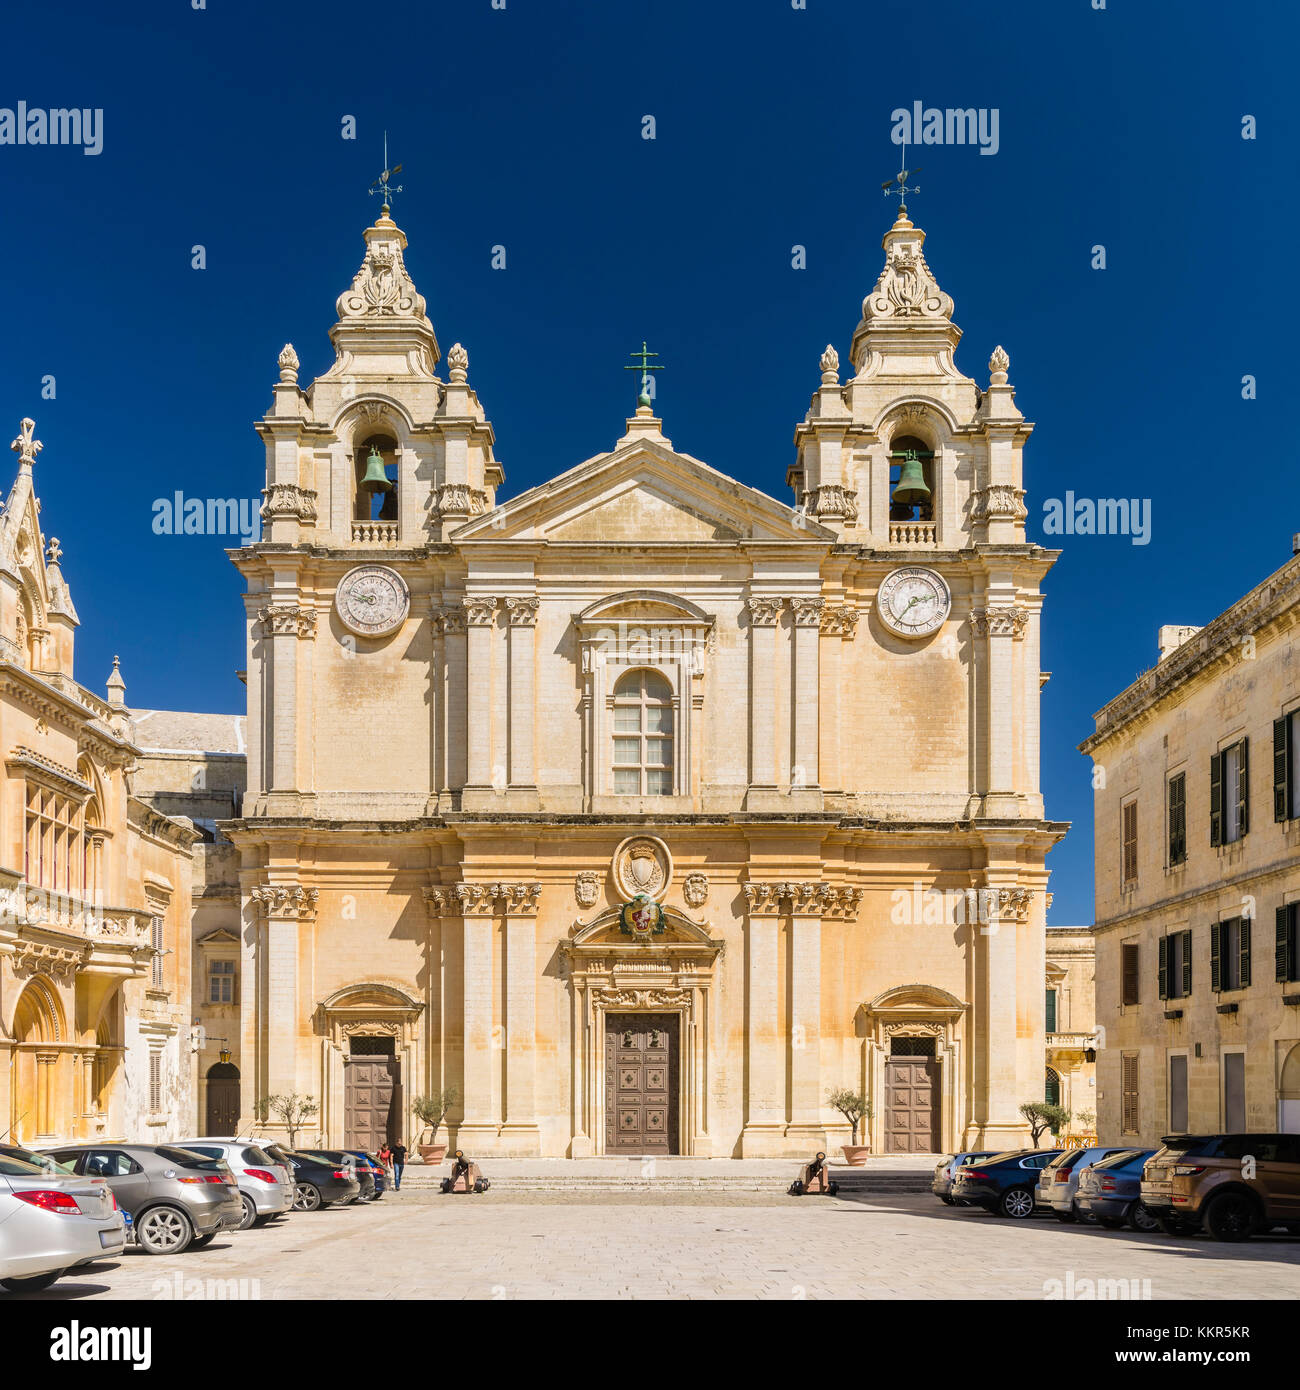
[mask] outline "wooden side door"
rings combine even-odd
[[[344,1147],[348,1149],[363,1149],[372,1153],[389,1138],[390,1121],[398,1089],[396,1058],[381,1057],[352,1057],[346,1061],[344,1079],[345,1125]]]
[[[606,1019],[605,1091],[606,1095],[606,1152],[639,1155],[674,1154],[678,1152],[678,1017],[673,1014],[607,1014]]]
[[[905,1153],[935,1153],[939,1147],[938,1062],[932,1057],[891,1055],[886,1060],[886,1091],[885,1144],[886,1152]]]

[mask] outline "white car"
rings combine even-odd
[[[35,1292],[50,1286],[67,1270],[102,1258],[122,1254],[127,1238],[126,1222],[106,1181],[51,1171],[50,1167],[13,1156],[12,1151],[0,1154],[0,1286],[12,1293]]]
[[[240,1230],[263,1224],[273,1217],[291,1211],[294,1202],[295,1184],[286,1166],[267,1153],[254,1140],[218,1137],[204,1137],[177,1141],[178,1146],[207,1157],[225,1161],[235,1178],[243,1208]]]

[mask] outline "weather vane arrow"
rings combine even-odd
[[[382,215],[388,216],[391,205],[391,194],[403,192],[402,185],[392,186],[390,180],[400,173],[403,167],[400,163],[392,167],[388,167],[387,132],[384,131],[384,169],[380,176],[373,182],[368,191],[372,195],[378,193],[382,195]]]
[[[918,185],[908,185],[907,179],[921,171],[919,166],[911,170],[901,167],[897,175],[881,184],[884,196],[898,196],[900,200],[899,211],[900,216],[904,216],[907,210],[905,199],[908,193],[917,193],[921,191]],[[906,142],[902,147],[902,162],[906,160]]]

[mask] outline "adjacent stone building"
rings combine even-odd
[[[1300,1131],[1300,967],[1297,956],[1297,921],[1300,916],[1300,658],[1295,637],[1300,611],[1300,557],[1293,558],[1205,627],[1162,627],[1159,663],[1096,714],[1096,731],[1080,746],[1095,762],[1097,1019],[1104,1045],[1097,1065],[1102,1139],[1154,1142],[1164,1133],[1184,1131]]]
[[[271,408],[257,427],[266,448],[265,537],[232,555],[247,584],[247,795],[221,827],[240,854],[238,1074],[244,1122],[267,1094],[312,1095],[331,1143],[412,1137],[411,1098],[455,1086],[450,1137],[477,1154],[801,1155],[849,1134],[825,1098],[830,1087],[865,1087],[875,1106],[869,1137],[877,1152],[1016,1145],[1028,1134],[1018,1106],[1043,1094],[1046,854],[1066,828],[1045,818],[1038,775],[1040,583],[1056,555],[1026,541],[1022,449],[1032,429],[1017,407],[1000,347],[982,387],[955,367],[959,331],[905,212],[884,235],[885,262],[851,339],[847,380],[828,347],[788,476],[793,503],[781,503],[673,446],[645,391],[619,439],[549,482],[503,501],[504,471],[461,344],[443,352],[405,263],[407,239],[385,211],[365,233],[365,260],[337,305],[333,362],[305,388],[286,345]]]
[[[9,1142],[37,1145],[81,1139],[128,1138],[151,1143],[179,1136],[193,1116],[193,1059],[189,1021],[190,847],[196,836],[187,821],[159,814],[137,796],[134,781],[139,753],[125,705],[125,685],[115,663],[104,700],[76,681],[73,662],[77,614],[59,563],[60,542],[43,538],[32,468],[42,447],[26,419],[13,446],[19,455],[18,474],[0,516],[0,954],[0,1124]]]
[[[1050,927],[1047,932],[1046,971],[1046,1069],[1044,1100],[1063,1106],[1072,1115],[1066,1134],[1085,1135],[1096,1134],[1097,1100],[1095,1061],[1098,1041],[1095,1028],[1095,944],[1092,927]]]

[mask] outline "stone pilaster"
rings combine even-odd
[[[319,890],[291,883],[278,883],[251,888],[250,897],[258,906],[265,923],[262,957],[262,996],[258,1003],[262,1014],[260,1032],[264,1040],[262,1090],[259,1095],[309,1093],[313,1088],[300,1085],[298,1071],[300,936],[302,924],[315,920]],[[271,1115],[269,1123],[278,1128],[276,1118]]]
[[[775,749],[775,662],[777,630],[784,601],[774,597],[754,597],[745,601],[749,615],[750,649],[750,772],[746,806],[752,809],[764,802],[769,802],[776,792]]]
[[[785,1153],[785,1078],[783,1030],[779,1011],[780,931],[778,884],[751,882],[743,883],[746,902],[745,943],[745,1018],[746,1084],[741,1150],[744,1157],[770,1156]]]
[[[508,786],[511,792],[522,791],[536,793],[536,780],[533,729],[537,714],[536,690],[534,681],[536,626],[539,600],[535,598],[506,598],[505,603],[508,620],[509,745]]]

